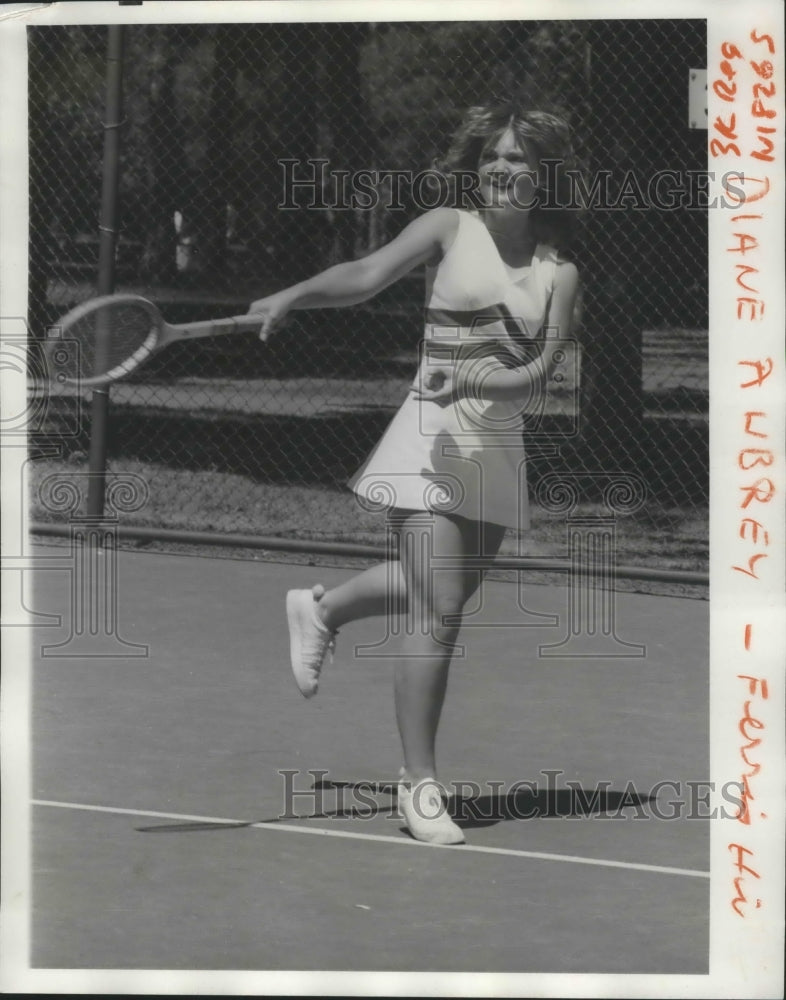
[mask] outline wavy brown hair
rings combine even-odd
[[[539,168],[545,161],[551,161],[548,169],[538,169],[539,179],[535,204],[530,213],[530,222],[536,239],[563,249],[569,244],[575,228],[578,212],[571,202],[572,187],[567,171],[577,172],[577,164],[570,128],[564,120],[547,112],[524,109],[514,104],[502,104],[494,106],[479,106],[470,108],[461,124],[454,134],[446,156],[434,166],[449,177],[458,173],[477,171],[485,148],[510,128],[522,149],[534,151]]]

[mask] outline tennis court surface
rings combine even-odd
[[[457,793],[451,805],[468,843],[444,849],[412,841],[396,812],[395,786],[400,757],[393,707],[391,656],[398,642],[377,619],[342,629],[333,666],[327,663],[318,697],[305,702],[290,677],[283,599],[287,588],[339,582],[348,569],[119,550],[115,635],[95,656],[69,642],[74,598],[67,546],[39,545],[33,610],[63,617],[60,623],[37,629],[33,670],[33,854],[32,967],[42,968],[703,974],[708,971],[709,831],[698,800],[708,775],[708,602],[621,592],[615,596],[616,632],[621,639],[645,647],[645,656],[563,658],[538,655],[539,646],[558,643],[566,631],[567,591],[562,586],[487,581],[481,606],[459,636],[467,655],[454,663],[440,734],[441,779]]]

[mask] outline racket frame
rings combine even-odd
[[[131,294],[112,294],[91,299],[75,307],[48,328],[45,352],[51,380],[63,384],[93,387],[110,384],[132,373],[154,354],[170,344],[179,341],[245,332],[259,331],[264,317],[244,315],[179,324],[167,324],[156,304],[142,296]],[[81,320],[104,308],[130,305],[142,308],[150,318],[150,330],[144,342],[131,355],[101,375],[70,377],[63,374],[55,375],[52,369],[56,368],[53,357],[58,345],[68,341],[68,331]]]

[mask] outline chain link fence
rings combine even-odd
[[[707,215],[696,196],[706,164],[706,131],[688,127],[688,71],[706,64],[704,21],[609,21],[252,25],[138,25],[126,27],[117,288],[152,298],[170,323],[245,312],[252,300],[340,261],[365,255],[391,238],[419,212],[411,185],[397,185],[395,171],[429,171],[468,106],[504,96],[560,114],[570,122],[590,201],[572,252],[584,283],[578,350],[564,382],[551,387],[538,433],[530,442],[529,478],[536,505],[528,555],[565,555],[564,516],[545,500],[556,475],[579,483],[579,510],[602,512],[609,474],[635,475],[641,494],[616,526],[619,563],[704,570],[708,561]],[[131,474],[147,483],[146,503],[124,517],[132,524],[320,540],[382,541],[383,520],[361,509],[345,485],[384,431],[413,378],[422,328],[424,276],[417,270],[371,301],[350,309],[301,311],[266,346],[250,335],[175,345],[111,391],[109,477]],[[101,186],[106,27],[73,26],[29,28],[30,212],[30,330],[35,342],[65,310],[96,294],[97,226]],[[88,393],[47,388],[33,377],[30,392],[48,394],[47,419],[32,436],[33,518],[50,521],[64,516],[44,486],[58,470],[77,478],[85,472],[90,427]]]

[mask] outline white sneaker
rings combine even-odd
[[[442,787],[435,779],[430,778],[424,779],[413,786],[402,768],[398,789],[398,803],[409,831],[415,839],[430,843],[447,845],[465,843],[464,833],[452,820],[448,814]]]
[[[335,637],[337,633],[327,628],[319,618],[316,611],[316,603],[324,593],[324,587],[317,585],[310,590],[291,590],[287,593],[286,606],[290,637],[290,650],[292,670],[298,687],[304,697],[310,698],[317,692],[320,673],[326,653],[331,651],[331,660],[335,645]]]

